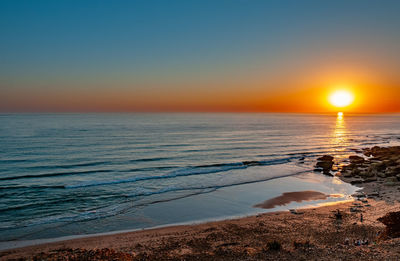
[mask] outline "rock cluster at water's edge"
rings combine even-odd
[[[398,181],[400,180],[400,146],[390,147],[382,147],[374,146],[376,147],[363,149],[363,154],[369,158],[365,158],[358,156],[349,156],[350,164],[349,164],[342,167],[339,174],[344,181],[349,181],[352,183],[362,183],[375,181],[379,180],[383,181],[386,185],[393,186],[399,185]]]
[[[327,175],[331,175],[330,172],[331,171],[334,164],[334,157],[329,155],[325,155],[317,159],[318,163],[317,161],[316,167],[316,171],[321,171],[325,174]]]
[[[345,163],[345,164],[339,162],[339,166],[335,175],[345,182],[353,184],[360,184],[363,188],[364,192],[368,194],[368,196],[389,201],[397,200],[400,196],[400,146],[386,147],[380,147],[376,146],[371,148],[366,148],[362,150],[362,155],[351,155]],[[332,168],[334,164],[334,157],[326,155],[317,159],[316,171],[322,171],[324,174],[331,175]]]

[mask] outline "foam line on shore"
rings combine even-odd
[[[246,161],[234,163],[218,164],[204,165],[188,167],[176,170],[169,173],[165,175],[153,176],[142,176],[125,179],[117,180],[92,181],[84,182],[72,185],[65,185],[64,187],[67,189],[71,189],[85,187],[100,186],[117,184],[126,183],[134,183],[140,181],[158,179],[168,179],[177,177],[209,174],[227,171],[237,169],[245,169],[252,166],[262,166],[275,165],[287,163],[294,159],[298,158],[300,157],[288,157],[284,158],[266,161]]]

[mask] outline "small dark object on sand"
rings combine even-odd
[[[277,251],[281,250],[282,248],[282,247],[281,243],[275,240],[267,243],[268,250]]]
[[[336,219],[337,220],[342,220],[343,215],[340,213],[339,209],[336,210],[338,211],[334,214]]]
[[[310,248],[311,246],[310,241],[300,242],[302,241],[295,241],[294,240],[293,245],[295,249],[306,248]]]

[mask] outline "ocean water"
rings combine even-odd
[[[315,190],[330,193],[341,193],[343,197],[328,199],[333,201],[347,198],[357,189],[336,179],[312,171],[316,158],[325,154],[331,154],[340,160],[364,147],[397,145],[400,141],[400,115],[345,115],[341,117],[333,115],[265,114],[131,114],[0,114],[0,241],[10,241],[46,238],[143,228],[175,223],[240,216],[269,211],[252,207],[263,201],[289,191]],[[278,207],[278,210],[301,206],[300,202]],[[316,204],[324,202],[310,202]]]

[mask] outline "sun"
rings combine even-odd
[[[345,107],[346,107],[352,104],[354,100],[354,96],[351,92],[344,90],[338,90],[340,91],[336,91],[329,96],[329,101],[333,106],[342,108]]]

